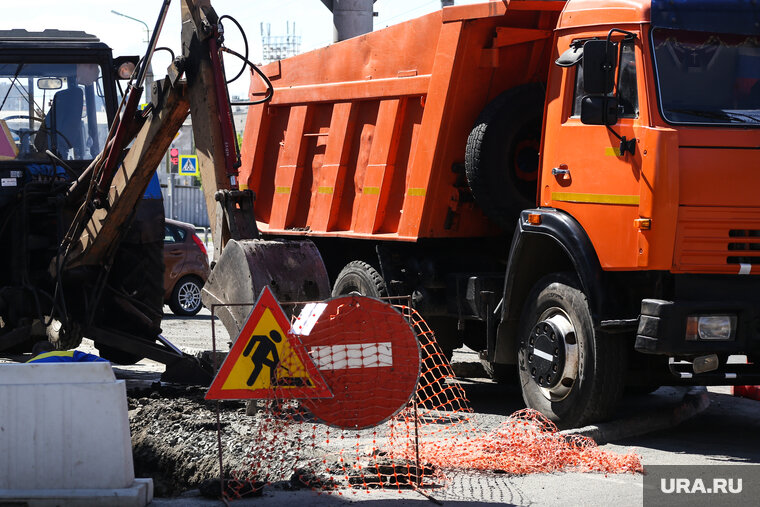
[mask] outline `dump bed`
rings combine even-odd
[[[487,220],[474,202],[463,173],[466,139],[481,109],[501,92],[523,83],[546,82],[553,30],[564,2],[516,0],[453,7],[263,67],[276,89],[271,102],[249,108],[242,149],[241,183],[256,192],[255,213],[263,233],[386,239],[413,241],[419,238],[475,237],[499,234],[499,229]],[[250,93],[260,93],[263,87],[254,79]]]

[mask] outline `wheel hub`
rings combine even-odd
[[[538,321],[522,346],[525,356],[525,366],[532,379],[546,398],[551,401],[558,401],[567,397],[571,391],[579,375],[579,352],[575,328],[567,313],[562,309],[555,306],[546,310],[539,316]]]
[[[528,363],[530,367],[531,376],[538,385],[544,388],[554,388],[562,379],[561,373],[565,370],[565,348],[562,342],[562,332],[553,321],[541,321],[534,328],[529,338],[528,355]]]
[[[200,290],[195,284],[187,283],[180,288],[178,298],[180,304],[185,311],[192,311],[200,305]]]

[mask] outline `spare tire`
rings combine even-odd
[[[512,228],[520,211],[535,206],[537,182],[539,171],[539,155],[545,87],[539,82],[519,86],[504,92],[486,106],[478,117],[468,137],[465,156],[466,177],[475,200],[489,219],[505,229]]]

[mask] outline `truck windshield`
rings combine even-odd
[[[655,58],[661,112],[667,122],[679,124],[717,124],[735,126],[760,126],[760,44],[757,37],[734,34],[711,33],[657,28],[652,31],[652,42]]]
[[[101,67],[94,63],[15,63],[0,63],[0,142],[5,149],[0,158],[24,160],[49,160],[44,151],[49,150],[64,160],[91,160],[100,152],[108,129],[108,122],[103,95]]]

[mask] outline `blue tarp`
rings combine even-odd
[[[157,173],[154,173],[150,181],[143,197],[145,199],[162,199],[162,194],[160,184]]]

